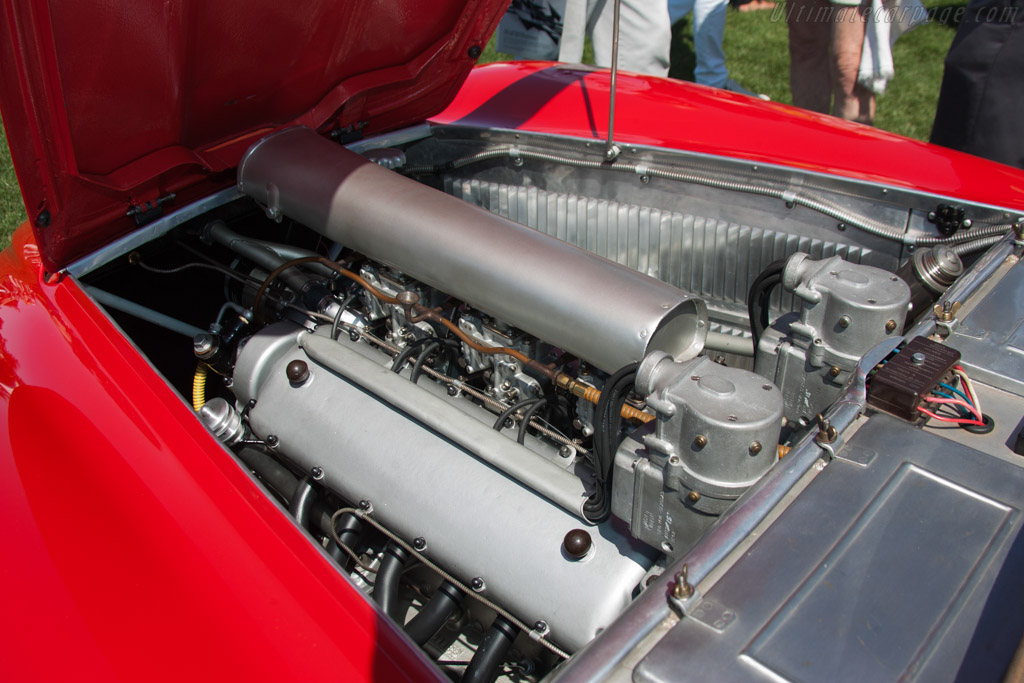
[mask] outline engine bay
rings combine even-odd
[[[838,447],[853,423],[875,412],[889,413],[918,428],[950,406],[981,432],[987,425],[959,357],[906,342],[927,337],[945,350],[942,327],[968,299],[942,299],[989,247],[1021,241],[1022,220],[991,207],[967,207],[951,229],[940,199],[783,169],[637,148],[613,166],[599,161],[577,140],[422,128],[347,148],[304,128],[271,134],[249,150],[238,170],[238,184],[186,218],[167,217],[69,270],[194,409],[211,433],[257,478],[329,558],[452,677],[467,681],[540,680],[608,628],[651,587],[672,580],[684,603],[693,587],[676,569],[753,492],[772,487],[781,466],[813,446]],[[842,417],[852,391],[865,392],[872,372],[891,388]]]

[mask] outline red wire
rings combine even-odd
[[[967,424],[979,426],[983,426],[984,422],[973,419],[952,418],[941,416],[919,405],[918,410],[933,419],[944,422],[960,424]]]

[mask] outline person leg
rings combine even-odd
[[[829,68],[830,22],[833,9],[828,0],[788,0],[785,9],[789,35],[790,67],[790,81],[793,105],[821,113],[829,113],[832,89]]]
[[[668,76],[671,35],[668,9],[665,0],[622,0],[620,10],[619,45],[618,54],[620,69],[659,76]],[[603,0],[595,9],[590,33],[597,65],[607,67],[611,65],[612,40],[614,21],[614,0]]]
[[[834,20],[831,25],[831,56],[829,62],[833,92],[833,115],[848,120],[872,125],[875,114],[875,98],[874,93],[857,82],[857,78],[867,22],[870,12],[870,5],[858,6],[835,6]]]
[[[725,87],[728,76],[722,42],[725,28],[728,0],[696,0],[694,7],[694,23],[693,27],[696,62],[694,75],[697,83],[718,88]]]

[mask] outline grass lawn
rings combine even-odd
[[[965,0],[922,0],[939,20],[919,27],[902,37],[894,47],[895,78],[890,82],[886,94],[878,99],[876,126],[917,139],[928,139],[941,79],[943,61],[955,31],[954,25],[940,19],[951,14],[948,9],[966,5]],[[724,43],[731,76],[751,90],[767,94],[775,101],[790,103],[788,79],[788,41],[786,25],[782,11],[759,11],[742,13],[729,10]],[[0,146],[0,248],[7,247],[12,230],[25,219],[25,212],[5,140]],[[670,77],[692,80],[694,57],[689,20],[683,20],[674,27]],[[495,52],[493,39],[481,57],[483,63],[512,58]],[[592,63],[591,52],[585,51],[583,60]]]

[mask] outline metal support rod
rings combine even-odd
[[[613,141],[614,133],[615,99],[618,63],[619,31],[621,0],[614,0],[612,47],[610,89],[608,133],[608,137],[605,149],[605,161],[610,162],[615,160],[622,151]]]

